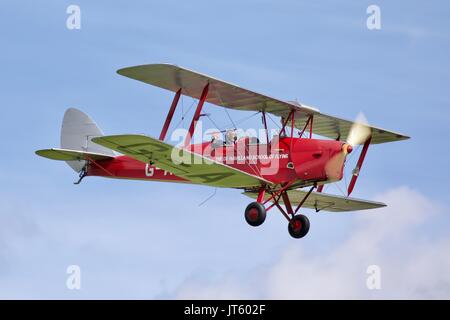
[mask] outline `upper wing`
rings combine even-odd
[[[301,207],[317,210],[315,211],[324,211],[339,212],[363,210],[383,207],[387,206],[384,203],[340,196],[315,192],[313,191]],[[287,191],[290,200],[293,205],[298,205],[308,192],[301,190],[290,190]],[[253,198],[257,198],[257,193],[253,192],[244,192],[243,194]],[[267,199],[271,196],[267,194],[265,198]],[[283,202],[281,198],[280,200],[281,204]]]
[[[272,183],[258,176],[252,175],[229,166],[204,157],[198,154],[182,149],[173,146],[156,139],[142,135],[114,135],[93,138],[92,141],[103,146],[127,155],[145,163],[153,163],[159,168],[196,183],[219,187],[241,188],[258,187],[264,184],[270,184]],[[178,155],[182,154],[184,159],[189,160],[182,163],[178,163],[172,160],[172,154]]]
[[[72,150],[66,149],[53,148],[47,149],[37,150],[35,153],[40,156],[50,159],[55,160],[67,161],[86,160],[92,160],[96,161],[101,160],[113,159],[115,157],[98,153],[80,151],[78,150]]]
[[[171,64],[151,64],[124,68],[116,71],[121,75],[175,92],[181,88],[184,95],[199,99],[206,84],[210,84],[206,101],[216,105],[237,110],[258,111],[264,111],[282,117],[287,117],[291,111],[295,109],[295,126],[302,130],[308,118],[311,114],[314,120],[313,133],[334,139],[346,140],[351,126],[353,122],[351,121],[321,113],[318,109],[313,108],[293,102],[286,102],[248,90],[224,81]],[[372,133],[372,144],[408,139],[405,135],[375,127],[370,125]]]

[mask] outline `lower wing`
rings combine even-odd
[[[305,208],[314,209],[318,212],[320,211],[341,212],[362,210],[379,208],[387,206],[384,203],[359,199],[340,196],[316,192],[312,192],[302,206]],[[308,192],[301,190],[289,190],[288,193],[292,205],[298,205],[304,198]],[[255,192],[244,192],[243,194],[256,199],[259,194]],[[267,199],[271,196],[267,194],[265,198]],[[282,204],[282,199],[279,200]]]
[[[224,164],[183,149],[178,148],[156,139],[142,135],[115,135],[92,138],[93,142],[121,153],[129,156],[144,163],[151,163],[162,169],[195,183],[218,187],[243,188],[259,187],[265,184],[271,184],[271,182],[266,180],[261,177],[247,173]],[[185,162],[174,161],[172,157],[173,154],[182,154],[181,158],[190,160]]]

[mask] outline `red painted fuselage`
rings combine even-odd
[[[341,152],[343,143],[339,141],[284,137],[272,140],[269,146],[264,144],[248,144],[248,139],[240,139],[235,144],[213,147],[211,142],[187,146],[189,150],[253,175],[260,176],[269,181],[278,184],[298,181],[307,185],[315,182],[322,183],[331,182],[326,167],[331,158]],[[87,175],[94,176],[155,181],[192,183],[185,179],[151,165],[143,163],[128,156],[118,156],[110,160],[99,161],[97,166],[93,165],[89,166]],[[337,169],[335,177],[342,178],[343,163]]]

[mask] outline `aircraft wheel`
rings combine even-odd
[[[256,202],[253,202],[249,204],[245,210],[245,218],[248,224],[255,227],[260,225],[265,221],[266,215],[266,211],[264,206],[260,203]]]
[[[304,215],[299,214],[299,215],[294,216],[292,220],[289,222],[288,227],[289,234],[294,238],[301,238],[305,236],[308,232],[310,227],[310,223],[308,218]]]

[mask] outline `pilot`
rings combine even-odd
[[[229,145],[233,145],[237,139],[237,137],[236,133],[234,129],[229,129],[231,130],[227,130],[226,135],[226,144]]]
[[[219,132],[215,132],[211,134],[213,135],[212,136],[211,143],[213,148],[223,147],[223,140],[221,140],[221,133]]]

